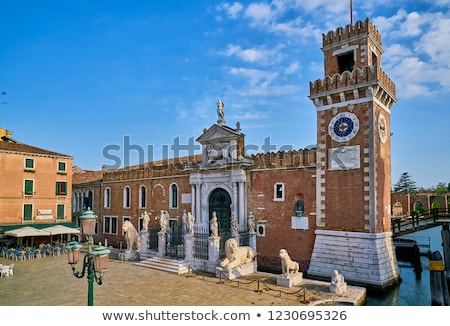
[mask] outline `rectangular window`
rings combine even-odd
[[[26,221],[32,221],[32,216],[33,208],[32,204],[24,204],[23,209],[23,220]]]
[[[58,204],[57,207],[57,219],[63,219],[65,218],[64,214],[65,216],[65,208],[63,204]]]
[[[117,221],[118,221],[117,217],[104,216],[104,233],[107,234],[113,234],[117,235]]]
[[[25,180],[24,187],[24,194],[27,195],[33,195],[34,193],[34,180]]]
[[[274,201],[284,201],[285,193],[285,187],[284,183],[276,183],[274,186]]]
[[[66,162],[58,162],[58,168],[57,172],[60,173],[65,173],[66,171]]]
[[[56,184],[56,195],[66,195],[67,193],[67,182],[63,182],[57,181]]]
[[[28,170],[34,170],[35,168],[34,163],[34,159],[30,158],[25,158],[25,169]]]

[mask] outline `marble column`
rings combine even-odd
[[[196,193],[195,197],[196,201],[196,210],[195,214],[196,219],[199,223],[203,223],[203,218],[201,215],[201,184],[197,184],[195,185],[196,189]]]
[[[191,184],[191,212],[195,217],[196,211],[196,192],[195,188],[196,188],[194,184]]]
[[[240,182],[238,183],[239,189],[239,213],[238,218],[239,216],[239,221],[240,225],[244,225],[245,221],[245,184],[244,182]]]
[[[232,213],[235,213],[237,217],[239,223],[240,218],[238,215],[238,211],[240,203],[238,201],[238,190],[237,183],[235,182],[233,182],[233,196],[232,209]]]

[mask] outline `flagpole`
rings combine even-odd
[[[353,24],[352,9],[352,0],[350,0],[350,24],[352,25]]]

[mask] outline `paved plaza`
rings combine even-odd
[[[289,288],[276,286],[276,275],[259,273],[253,274],[247,278],[237,281],[222,281],[210,275],[197,275],[189,277],[137,266],[128,261],[110,260],[110,267],[105,276],[103,285],[94,284],[94,305],[99,306],[289,306],[306,305],[324,300],[333,300],[333,294],[329,292],[328,283],[309,281],[304,284],[305,292],[301,291],[296,287]],[[6,265],[14,263],[14,275],[10,277],[4,277],[0,279],[0,306],[85,306],[87,302],[87,295],[88,285],[86,277],[78,279],[73,276],[71,268],[67,261],[67,257],[63,255],[23,261],[14,261],[0,257],[0,264]],[[365,290],[357,287],[349,287],[347,294],[337,300],[355,302],[365,296]]]

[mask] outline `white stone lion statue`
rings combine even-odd
[[[291,271],[296,274],[299,270],[299,264],[296,262],[291,260],[291,259],[286,249],[280,249],[279,256],[281,260],[282,270],[282,276],[287,277],[289,276],[290,271]]]
[[[241,265],[249,263],[253,261],[255,257],[254,251],[251,247],[243,246],[238,246],[237,241],[233,238],[229,238],[225,243],[225,249],[226,257],[220,264],[221,267],[229,269],[232,269]]]
[[[125,237],[127,245],[127,253],[130,253],[134,251],[136,252],[140,252],[140,237],[136,229],[133,224],[129,221],[125,221],[123,225],[122,229],[125,233]]]

